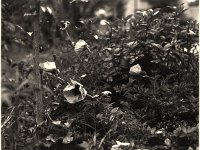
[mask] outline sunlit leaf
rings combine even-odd
[[[196,35],[196,33],[191,30],[189,30],[188,34],[191,35]]]
[[[145,11],[136,11],[136,14],[139,14],[143,16],[147,16],[147,12]]]
[[[122,150],[119,145],[113,145],[111,148],[111,150]]]
[[[11,100],[13,93],[12,91],[5,87],[1,87],[1,104],[5,104],[10,107],[11,105],[12,107],[12,100]]]
[[[129,72],[131,75],[140,74],[142,70],[139,64],[135,64],[137,65],[132,66],[129,71]]]
[[[154,16],[158,14],[160,12],[160,8],[158,8],[154,10],[153,13]]]
[[[53,134],[51,134],[47,136],[46,139],[48,141],[50,141],[54,143],[57,141],[53,138]]]
[[[156,134],[162,134],[163,132],[163,130],[159,130],[154,133]]]
[[[104,95],[106,95],[113,94],[109,91],[103,91],[102,94]]]
[[[52,12],[52,8],[48,7],[46,7],[46,8],[50,15],[51,13],[52,15],[53,10]]]
[[[82,143],[78,144],[79,146],[80,147],[84,149],[85,150],[90,150],[90,144],[88,142],[84,141]]]
[[[100,21],[100,25],[105,26],[105,25],[109,25],[110,24],[107,20],[103,19]]]
[[[53,121],[52,123],[56,125],[61,125],[61,121]]]
[[[111,111],[111,113],[116,113],[119,109],[119,107],[115,107],[117,108],[113,108]]]
[[[67,135],[65,138],[64,138],[62,143],[68,144],[69,143],[73,141],[73,137]]]
[[[94,35],[95,40],[96,39],[99,39],[98,35]]]
[[[185,126],[183,126],[182,129],[183,132],[186,133],[187,133],[187,130]]]
[[[46,10],[46,8],[42,6],[41,5],[41,9],[44,13]]]
[[[130,146],[130,143],[126,143],[118,141],[116,141],[117,145],[124,146]]]
[[[68,119],[64,124],[65,127],[69,128],[75,119]]]
[[[121,147],[125,147],[130,146],[132,145],[129,143],[122,142],[118,141],[116,141],[117,144],[112,146],[111,149],[111,150],[122,150],[124,148],[121,149]]]
[[[34,32],[27,32],[27,33],[30,37],[33,33]]]
[[[152,127],[154,128],[150,128],[150,130],[151,134],[155,134],[156,130],[156,127]]]
[[[191,147],[189,147],[188,150],[195,150]]]
[[[85,41],[80,39],[80,40],[77,41],[74,48],[75,52],[78,53],[82,51],[83,49],[88,47],[88,45]]]
[[[108,11],[107,13],[105,9],[100,9],[95,12],[95,16],[100,17],[107,17],[108,13]]]
[[[152,46],[161,50],[164,48],[159,44],[153,43],[152,43],[151,44]]]
[[[85,74],[80,76],[82,77],[80,78],[84,78],[88,75]]]
[[[39,64],[40,68],[44,70],[45,71],[51,71],[56,70],[56,66],[55,62],[44,62],[46,63],[41,63]]]
[[[167,138],[166,137],[165,141],[164,141],[167,146],[171,146],[171,140]]]

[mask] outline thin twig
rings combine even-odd
[[[2,129],[8,122],[9,122],[12,117],[12,114],[15,108],[16,107],[13,107],[10,113],[4,122],[1,126]]]
[[[106,137],[112,130],[111,128],[104,136],[101,140],[101,141],[98,148],[99,150],[101,147],[101,146],[103,143]]]

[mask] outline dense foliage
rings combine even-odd
[[[2,117],[2,149],[52,149],[106,149],[118,150],[123,149],[190,149],[196,149],[198,145],[198,71],[198,54],[197,49],[199,30],[196,21],[183,19],[182,15],[185,9],[181,7],[165,7],[167,8],[142,11],[137,11],[135,15],[120,19],[110,13],[110,16],[98,15],[91,17],[83,16],[81,20],[57,19],[49,10],[41,13],[41,51],[39,60],[41,64],[42,89],[34,89],[33,67],[31,51],[32,45],[31,27],[23,22],[24,27],[20,26],[15,21],[3,18],[2,59],[7,66],[3,68],[2,83],[3,94],[2,101],[10,107],[3,108]],[[35,120],[35,103],[34,94],[35,90],[42,90],[44,107],[42,124],[37,124]],[[70,2],[67,6],[73,5],[81,10],[87,6],[84,0]],[[82,100],[76,103],[68,103],[72,95],[66,95],[70,92],[76,96],[80,95]],[[9,51],[13,49],[21,49],[24,55],[18,61],[16,57],[18,52]],[[55,62],[55,67],[49,68],[42,62]],[[88,3],[93,6],[95,2]],[[9,56],[11,52],[15,56]],[[71,91],[70,86],[75,87]]]

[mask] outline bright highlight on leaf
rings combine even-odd
[[[138,64],[133,66],[132,66],[129,71],[129,72],[131,75],[140,74],[142,70],[141,69],[140,65]]]
[[[118,141],[116,141],[117,144],[112,146],[111,149],[112,150],[122,150],[121,147],[125,147],[130,146],[132,145],[130,143],[126,143]]]
[[[67,135],[65,138],[64,138],[62,143],[68,144],[69,143],[73,141],[73,137]]]
[[[191,147],[189,147],[188,150],[195,150]]]
[[[45,71],[51,71],[56,70],[56,66],[55,62],[44,62],[46,63],[41,63],[39,64],[40,68],[44,70]]]
[[[41,5],[41,9],[44,13],[46,10],[46,8],[42,6]]]
[[[64,126],[67,128],[69,128],[75,119],[68,119],[67,122],[64,123]]]
[[[89,47],[88,46],[88,45],[84,40],[80,39],[75,45],[74,49],[76,53],[78,53],[85,48]]]
[[[70,22],[68,21],[61,20],[63,21],[60,22],[64,24],[64,27],[61,27],[60,30],[66,30],[70,24]]]
[[[102,94],[104,95],[106,95],[113,94],[109,91],[103,91]]]
[[[162,134],[164,132],[161,130],[159,130],[154,133],[156,134]]]
[[[96,39],[100,38],[96,35],[94,35],[94,38]]]
[[[50,15],[51,14],[52,14],[53,11],[52,10],[50,7],[48,7],[46,8]]]
[[[71,79],[70,78],[70,82],[69,85],[66,86],[63,91],[63,94],[66,99],[66,101],[73,104],[81,101],[84,100],[87,94],[87,92],[83,87],[83,85],[78,82]]]
[[[81,78],[83,78],[87,76],[86,74],[82,75],[81,74]]]
[[[88,2],[88,0],[71,0],[70,3],[77,2]]]
[[[100,17],[107,17],[108,15],[108,11],[107,13],[104,9],[100,9],[95,12],[95,16]]]
[[[56,125],[61,125],[61,121],[53,121],[52,123]]]
[[[170,146],[171,144],[171,140],[167,138],[168,139],[164,139],[166,140],[164,141],[167,146]]]
[[[33,33],[34,32],[27,32],[27,33],[30,37]]]
[[[100,25],[104,26],[109,24],[109,22],[107,20],[103,19],[100,21]]]

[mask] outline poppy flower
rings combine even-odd
[[[79,102],[85,99],[86,95],[87,95],[87,91],[83,88],[83,85],[78,82],[71,79],[70,78],[70,82],[69,85],[66,86],[63,91],[63,94],[66,99],[66,101],[72,104]]]

